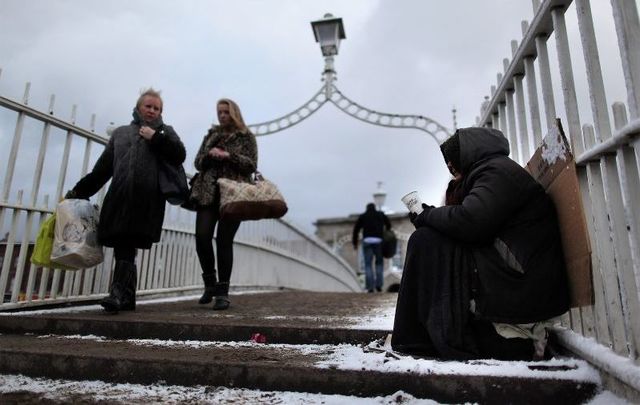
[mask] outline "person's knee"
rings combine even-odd
[[[417,244],[421,245],[425,243],[428,243],[434,240],[441,238],[441,235],[436,231],[429,227],[422,227],[415,230],[411,235],[408,241],[409,246]]]
[[[440,233],[434,229],[426,227],[416,229],[409,238],[407,246],[407,253],[416,251],[420,251],[424,252],[429,251],[438,251],[453,243],[451,239]]]

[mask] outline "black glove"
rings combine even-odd
[[[88,201],[90,199],[88,198],[79,196],[77,192],[73,189],[68,191],[67,192],[64,197],[64,199],[84,199]]]
[[[64,195],[64,199],[74,199],[78,198],[76,192],[72,189],[73,190],[68,190],[66,194]]]
[[[423,211],[419,214],[411,212],[409,214],[409,218],[412,223],[416,229],[418,228],[427,226],[426,218],[429,212],[436,207],[422,203]]]

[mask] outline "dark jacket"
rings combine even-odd
[[[462,200],[461,204],[441,207],[430,210],[424,219],[427,225],[432,227],[462,244],[472,259],[475,283],[473,295],[478,316],[492,321],[510,323],[526,323],[545,320],[563,313],[568,310],[569,301],[564,260],[555,208],[542,186],[535,181],[525,169],[509,158],[509,144],[500,131],[487,128],[467,128],[458,130],[460,145],[460,167],[463,177],[459,190]]]
[[[257,169],[258,152],[255,136],[249,131],[245,132],[237,131],[226,138],[219,126],[213,126],[205,136],[193,163],[198,173],[192,182],[191,203],[197,206],[211,206],[216,200],[218,178],[228,178],[234,180],[246,182],[251,181],[251,176]],[[229,159],[218,160],[207,154],[212,148],[218,146],[230,154]]]
[[[374,237],[383,238],[384,229],[390,229],[391,225],[387,216],[382,212],[376,210],[374,206],[369,206],[364,213],[359,216],[354,227],[352,237],[352,245],[357,246],[358,239],[361,229],[363,233],[363,239],[367,237]]]
[[[149,126],[157,130],[149,142],[139,135],[140,122],[136,119],[129,125],[119,127],[113,131],[107,145],[91,171],[76,184],[72,191],[76,198],[88,198],[93,195],[110,179],[112,180],[103,202],[98,229],[98,238],[103,245],[112,247],[120,245],[146,249],[150,248],[151,244],[160,240],[165,208],[165,200],[158,188],[158,170],[157,159],[163,159],[175,165],[183,164],[186,154],[184,145],[172,127],[163,124],[161,118]]]

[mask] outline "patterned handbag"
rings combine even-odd
[[[221,219],[227,219],[244,221],[247,220],[256,220],[270,218],[280,218],[285,215],[288,210],[287,205],[282,195],[275,184],[265,178],[257,171],[253,182],[240,182],[225,178],[219,178],[217,182],[219,186],[220,196],[220,215]]]

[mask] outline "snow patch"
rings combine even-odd
[[[0,375],[0,394],[31,392],[40,395],[39,398],[69,403],[80,399],[87,402],[155,403],[162,404],[194,403],[203,404],[238,403],[256,403],[311,404],[324,404],[328,405],[349,404],[362,405],[371,404],[392,405],[390,404],[425,405],[438,404],[434,401],[419,399],[401,391],[384,397],[364,398],[351,396],[302,393],[282,391],[267,391],[201,386],[189,387],[157,384],[149,385],[108,383],[100,381],[84,381],[54,380],[43,378],[32,378],[20,375]]]
[[[548,165],[552,165],[560,159],[565,161],[567,157],[567,148],[557,127],[555,125],[551,130],[549,134],[545,136],[544,141],[541,148],[541,157]]]

